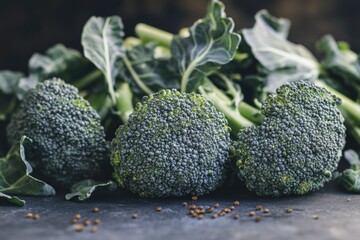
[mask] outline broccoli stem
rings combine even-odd
[[[136,25],[135,30],[136,35],[144,42],[148,42],[153,41],[157,42],[158,44],[167,47],[169,47],[173,38],[173,34],[170,33],[151,26],[143,23],[140,23]]]
[[[126,123],[128,120],[130,115],[133,111],[133,103],[132,105],[133,96],[132,92],[128,83],[124,82],[119,84],[115,93],[116,97],[116,105],[118,112],[117,112],[123,123]]]
[[[84,89],[89,85],[98,79],[102,76],[102,72],[99,70],[95,70],[89,73],[85,76],[78,80],[71,84],[80,90]]]
[[[209,80],[205,83],[211,86],[211,90],[206,90],[206,88],[202,86],[201,85],[198,89],[201,94],[205,96],[208,100],[212,102],[216,109],[224,114],[227,119],[232,130],[232,133],[235,134],[240,130],[247,127],[254,125],[254,123],[243,116],[240,113],[233,105],[230,99],[220,90],[215,86],[214,86]],[[249,110],[248,114],[252,114]]]

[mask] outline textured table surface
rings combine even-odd
[[[201,197],[195,202],[188,198],[178,199],[140,199],[122,191],[98,194],[94,199],[80,203],[75,201],[69,202],[63,200],[63,193],[54,197],[42,198],[25,197],[26,207],[17,207],[1,202],[0,207],[0,240],[7,240],[34,239],[38,240],[65,239],[99,239],[103,240],[122,239],[130,240],[147,239],[167,239],[171,240],[204,239],[210,240],[215,239],[316,239],[357,239],[360,235],[360,195],[347,194],[333,187],[329,187],[316,193],[301,197],[281,198],[277,199],[259,198],[248,194],[241,196],[232,195],[227,192],[219,192],[205,197]],[[211,214],[206,214],[202,220],[189,217],[187,207],[181,206],[181,202],[185,200],[189,205],[193,203],[207,207],[219,202],[220,208],[213,211],[217,212],[223,208],[231,206],[236,199],[241,203],[230,213],[222,217],[211,219]],[[85,228],[83,232],[75,232],[70,221],[75,214],[81,214],[82,220],[99,218],[102,222],[98,225],[96,233],[90,233],[91,226]],[[248,217],[248,212],[254,210],[257,204],[270,209],[271,213],[266,216],[259,210],[255,213],[263,219],[259,222],[255,222],[255,217]],[[40,219],[36,220],[24,218],[27,212],[40,213]],[[92,212],[93,207],[97,207],[101,210],[96,213]],[[240,214],[240,219],[234,220],[234,214]],[[287,208],[293,208],[292,213],[286,213]],[[131,219],[132,214],[137,214],[139,218]],[[161,213],[156,211],[156,207],[162,207]],[[313,215],[317,215],[319,219],[315,220]]]

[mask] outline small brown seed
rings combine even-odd
[[[161,212],[162,210],[162,208],[161,207],[157,207],[156,210],[157,212]]]
[[[203,215],[199,215],[196,217],[200,220],[203,219]]]
[[[217,202],[214,206],[214,208],[219,208],[220,206]]]
[[[131,218],[132,216],[132,219],[134,219],[138,218],[138,215],[136,214],[132,214]]]
[[[209,207],[206,209],[206,213],[212,213],[213,212],[213,208],[211,207]]]
[[[225,208],[224,211],[226,213],[230,213],[231,211],[231,209],[227,208]]]
[[[314,215],[311,217],[315,220],[318,220],[319,218],[319,216],[318,215]]]
[[[199,215],[195,213],[191,215],[193,218],[197,217]]]
[[[85,226],[89,226],[91,224],[90,220],[86,220],[84,221],[83,222],[84,227]]]
[[[181,205],[183,206],[187,206],[187,203],[186,202],[182,202]]]
[[[255,211],[250,211],[248,215],[251,216],[255,216],[256,215]]]
[[[222,216],[224,216],[226,213],[225,212],[221,212],[217,215]]]
[[[256,211],[258,211],[262,209],[262,206],[261,205],[257,205],[255,208]]]
[[[202,210],[205,208],[202,206],[198,206],[197,209]]]
[[[97,207],[95,207],[94,209],[93,207],[93,212],[95,212],[95,213],[100,211],[101,210]]]
[[[37,220],[40,219],[40,215],[38,214],[34,214],[33,217],[33,219]]]
[[[79,220],[81,217],[81,215],[79,214],[77,214],[73,217]]]
[[[33,213],[29,212],[27,213],[26,213],[25,217],[28,218],[33,218]]]
[[[99,222],[101,222],[99,218],[95,218],[97,219],[94,219],[93,224],[97,225],[101,223]]]
[[[73,225],[75,226],[73,227],[76,232],[82,232],[84,230],[84,226],[81,224],[75,224],[77,225]]]
[[[235,214],[233,218],[235,219],[239,219],[240,217],[240,215],[239,214]]]
[[[194,210],[196,209],[196,205],[192,204],[193,205],[190,205],[189,209]]]
[[[293,211],[293,209],[292,208],[288,208],[287,210],[286,208],[286,213],[292,213]]]
[[[236,206],[240,205],[240,202],[238,201],[234,201],[234,205]]]
[[[210,217],[213,219],[217,218],[218,216],[218,214],[214,214]]]
[[[230,206],[229,208],[230,210],[234,210],[236,208],[234,206]]]
[[[266,208],[264,208],[263,211],[264,214],[266,214],[270,213],[270,209]]]
[[[94,233],[97,231],[97,227],[96,226],[92,226],[94,227],[91,227],[91,232]]]
[[[255,220],[255,222],[259,222],[263,220],[262,219],[261,217],[256,217]]]
[[[196,196],[192,196],[192,198],[190,198],[194,201],[197,201],[198,199],[198,197]]]
[[[71,221],[72,224],[74,224],[78,222],[78,219],[74,218],[72,218]]]

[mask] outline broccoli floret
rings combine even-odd
[[[348,150],[344,152],[344,157],[346,161],[350,164],[350,168],[349,168],[345,170],[340,174],[338,174],[337,179],[336,177],[337,182],[341,184],[345,189],[351,192],[360,193],[360,162],[359,155],[353,150]]]
[[[156,197],[194,195],[202,195],[214,190],[222,184],[226,174],[230,143],[230,129],[224,115],[216,110],[203,96],[193,93],[181,93],[175,90],[162,90],[143,99],[137,106],[125,125],[120,126],[112,143],[112,164],[115,170],[115,177],[121,186],[143,197]]]
[[[237,155],[237,165],[239,169],[238,175],[245,183],[248,189],[264,196],[301,195],[318,189],[331,179],[331,174],[336,170],[345,142],[345,134],[344,119],[336,106],[339,100],[324,88],[318,87],[307,81],[299,81],[283,85],[277,89],[276,94],[271,95],[264,101],[261,109],[264,116],[263,122],[259,125],[248,128],[239,132],[237,141],[234,149]]]
[[[33,140],[32,148],[28,150],[28,159],[35,171],[47,181],[55,186],[68,189],[76,182],[88,178],[101,179],[105,177],[106,172],[111,168],[109,161],[109,145],[105,139],[104,130],[100,123],[100,118],[96,111],[92,109],[88,102],[78,95],[78,90],[72,86],[59,79],[53,79],[38,84],[36,88],[28,92],[25,96],[18,110],[12,117],[7,129],[8,141],[13,144],[23,136],[27,136]]]

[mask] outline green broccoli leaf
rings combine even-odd
[[[237,33],[233,32],[234,27],[234,23],[232,19],[227,17],[224,11],[224,4],[218,1],[214,0],[209,3],[207,14],[204,18],[197,21],[189,30],[189,36],[184,38],[178,35],[174,37],[170,47],[174,63],[181,78],[181,91],[184,92],[188,91],[189,92],[193,91],[199,86],[200,86],[208,75],[214,72],[223,65],[229,62],[233,59],[240,41],[240,37]]]
[[[116,66],[117,61],[125,56],[125,48],[123,44],[123,35],[124,37],[123,24],[121,18],[117,16],[112,16],[107,18],[95,17],[91,17],[85,25],[82,34],[82,40],[81,40],[84,50],[85,57],[91,61],[96,67],[100,69],[105,76],[108,87],[108,92],[114,104],[116,101],[116,97],[114,89],[115,79],[118,73],[118,69]]]
[[[300,80],[315,80],[319,74],[319,64],[311,53],[303,46],[292,43],[287,40],[287,36],[289,31],[290,23],[287,19],[278,19],[272,16],[265,10],[261,10],[256,15],[256,22],[254,27],[250,29],[243,29],[242,34],[246,42],[250,47],[253,54],[259,62],[268,72],[266,76],[264,90],[268,92],[274,92],[277,88],[285,83]]]
[[[65,79],[67,83],[72,83],[76,85],[77,80],[81,79],[84,75],[87,75],[95,70],[96,71],[91,62],[84,58],[81,53],[74,49],[68,48],[61,44],[58,44],[48,49],[44,54],[35,53],[29,61],[29,68],[30,74],[34,74],[38,77],[39,81],[43,81],[55,77]],[[101,76],[101,74],[98,70],[98,76]]]
[[[355,89],[359,99],[360,95],[360,58],[357,54],[352,51],[346,43],[341,42],[337,43],[334,38],[330,35],[325,35],[317,44],[317,48],[320,53],[324,53],[325,55],[324,59],[321,62],[323,68],[335,79],[333,84],[329,83],[335,88],[347,93],[348,97],[350,94],[347,92]],[[351,86],[351,89],[348,87]]]
[[[6,70],[3,71],[0,71],[0,92],[4,93],[5,94],[12,94],[17,91],[16,90],[19,80],[24,76],[23,73],[19,72],[15,72]]]
[[[98,188],[105,188],[109,190],[114,190],[117,188],[117,184],[111,180],[106,182],[97,181],[89,179],[75,183],[72,187],[71,189],[71,193],[66,194],[65,197],[66,200],[69,200],[75,197],[77,197],[79,201],[83,201],[91,197],[92,193]]]
[[[13,196],[12,196],[5,194],[1,192],[0,193],[0,199],[4,199],[11,203],[19,206],[23,206],[25,205],[25,201],[18,198],[19,197]]]
[[[32,168],[26,160],[25,155],[25,149],[24,145],[32,143],[30,139],[24,136],[18,143],[13,146],[8,153],[4,158],[0,158],[0,191],[4,194],[15,194],[37,196],[50,196],[55,194],[55,191],[53,187],[38,179],[30,175],[32,172]]]
[[[128,82],[131,86],[134,93],[141,96],[148,93],[152,92],[156,92],[164,89],[168,89],[179,88],[179,84],[178,80],[177,75],[172,72],[168,63],[168,59],[161,59],[155,58],[155,53],[156,45],[153,43],[143,44],[145,45],[140,44],[135,46],[127,50],[126,54],[127,56],[127,60],[118,61],[119,73],[119,77],[124,80]],[[142,86],[143,84],[150,91],[144,90]]]

